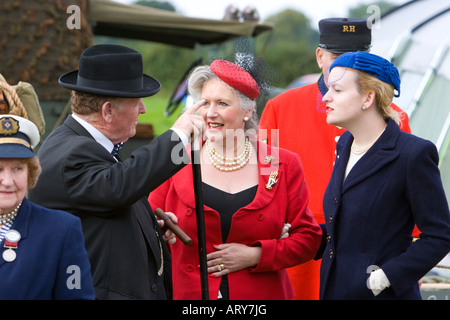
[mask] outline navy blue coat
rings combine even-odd
[[[15,250],[17,255],[15,261],[7,262],[0,256],[0,300],[10,300],[95,299],[90,269],[90,265],[85,247],[80,219],[66,212],[47,209],[32,203],[24,199],[18,215],[10,228],[20,232],[21,238]],[[1,253],[8,249],[4,247],[4,239],[0,248]]]
[[[320,299],[421,299],[418,281],[450,251],[450,215],[438,168],[438,154],[435,146],[430,142],[401,131],[395,122],[391,120],[382,136],[355,165],[344,180],[345,169],[349,158],[353,137],[348,131],[343,134],[337,143],[337,155],[332,175],[324,196],[323,205],[326,222],[324,228],[323,252],[320,275]],[[367,280],[372,269],[382,267],[392,286],[375,297],[367,285]],[[416,223],[421,232],[420,239],[413,243],[411,234]]]

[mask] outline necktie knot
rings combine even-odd
[[[111,152],[112,155],[114,156],[118,155],[118,154],[120,150],[123,146],[124,143],[122,142],[119,143],[114,145],[114,147],[112,151]]]

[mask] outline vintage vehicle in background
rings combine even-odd
[[[273,28],[270,23],[260,23],[254,20],[236,20],[230,19],[214,20],[187,17],[173,12],[137,5],[129,5],[107,0],[48,0],[44,1],[26,0],[11,0],[2,3],[0,14],[0,48],[2,52],[0,72],[9,84],[14,85],[20,82],[31,83],[37,93],[45,122],[45,131],[42,135],[42,140],[62,122],[70,112],[69,98],[71,93],[57,84],[59,76],[70,70],[77,69],[79,57],[83,50],[95,43],[95,36],[103,36],[142,40],[166,44],[182,48],[194,48],[198,45],[220,44],[243,36],[254,37]],[[130,152],[138,146],[149,142],[153,136],[147,138],[131,139],[122,152]],[[172,112],[180,101],[176,95],[183,92],[174,87],[175,92],[168,104],[168,111]],[[187,61],[185,66],[188,70],[194,65]],[[74,18],[79,18],[78,27],[74,22]]]

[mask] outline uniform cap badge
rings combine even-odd
[[[0,134],[5,135],[12,135],[16,134],[19,130],[19,122],[13,118],[9,117],[4,117],[0,119]]]

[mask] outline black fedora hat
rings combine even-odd
[[[143,66],[142,55],[138,52],[125,46],[106,44],[98,44],[90,47],[83,51],[80,58],[79,65],[79,69],[66,73],[59,78],[59,84],[65,88],[77,91],[101,95],[128,98],[148,97],[155,94],[160,90],[161,86],[158,80],[143,73]]]

